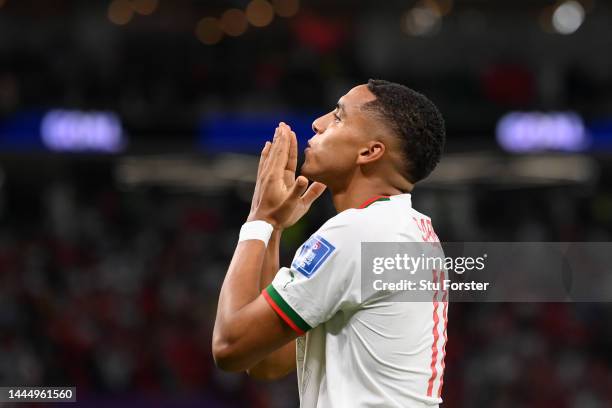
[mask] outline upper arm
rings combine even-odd
[[[242,371],[254,365],[270,353],[295,339],[299,334],[285,323],[261,295],[252,302],[241,309],[233,315],[229,321],[224,323],[223,329],[216,332],[213,341],[213,355],[218,366],[224,370],[233,371]]]

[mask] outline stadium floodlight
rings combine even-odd
[[[442,13],[437,3],[433,2],[419,2],[415,7],[405,13],[402,19],[402,30],[408,34],[415,36],[429,36],[435,34],[440,30]]]
[[[582,5],[578,1],[570,0],[559,5],[552,14],[552,24],[554,28],[558,33],[568,35],[573,33],[578,30],[583,23],[585,18],[585,11]]]

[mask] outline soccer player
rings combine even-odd
[[[267,142],[262,152],[250,214],[240,233],[239,241],[221,289],[213,337],[213,356],[220,369],[232,371],[247,370],[252,377],[268,379],[279,378],[296,369],[301,408],[382,407],[432,407],[441,403],[446,337],[447,298],[433,298],[431,302],[395,302],[383,296],[361,299],[361,242],[416,242],[437,241],[430,219],[412,208],[410,194],[415,183],[428,176],[440,160],[445,140],[444,122],[435,105],[424,96],[402,85],[380,80],[371,80],[366,84],[356,86],[340,98],[335,109],[313,122],[314,135],[309,141],[300,175],[296,179],[297,143],[295,134],[283,122],[277,127],[272,143]],[[279,268],[278,252],[281,233],[304,215],[326,186],[330,190],[338,214],[329,220],[298,249],[290,267]]]

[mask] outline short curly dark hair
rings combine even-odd
[[[371,111],[382,118],[390,128],[400,139],[406,161],[405,176],[410,182],[415,183],[427,177],[434,169],[440,161],[446,139],[444,120],[436,106],[425,96],[403,85],[383,80],[370,79],[367,84],[367,88],[376,96],[376,100],[364,104],[363,109]]]

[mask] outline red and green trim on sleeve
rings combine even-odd
[[[362,204],[358,207],[358,209],[362,209],[367,207],[378,201],[390,201],[390,196],[380,195],[371,198],[367,200]]]
[[[262,291],[262,295],[278,315],[300,336],[312,328],[312,327],[301,318],[298,314],[281,296],[271,284]]]

